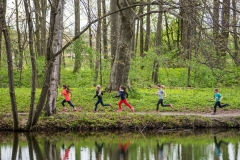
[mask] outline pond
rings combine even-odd
[[[81,133],[73,132],[43,133],[39,132],[27,133],[0,132],[0,152],[1,160],[68,160],[147,160],[211,160],[215,159],[230,160],[240,160],[240,134],[239,130],[221,131],[223,130],[201,130],[197,131],[191,130],[183,130],[179,131],[169,130],[167,131],[160,131],[156,133],[146,132],[143,133],[127,131],[129,132],[91,132]]]

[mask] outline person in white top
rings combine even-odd
[[[164,97],[168,97],[167,96],[163,89],[163,85],[159,84],[157,85],[158,87],[158,93],[155,94],[157,94],[159,99],[157,104],[155,112],[158,112],[159,108],[160,103],[162,107],[168,107],[173,108],[172,104],[164,104],[163,101]]]

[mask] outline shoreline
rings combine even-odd
[[[166,130],[192,129],[215,128],[240,128],[240,117],[239,113],[220,113],[216,115],[212,115],[209,113],[199,113],[177,112],[160,112],[156,113],[148,112],[120,112],[122,113],[108,112],[93,113],[87,112],[60,112],[52,116],[46,117],[42,116],[38,121],[37,125],[33,127],[32,131],[80,131],[78,132],[87,131],[114,130],[133,130],[143,132],[147,130],[157,131],[158,132]],[[12,131],[13,126],[13,122],[11,114],[6,114],[0,113],[0,131]],[[28,118],[28,113],[18,113],[19,125],[19,131],[26,131],[25,128]]]

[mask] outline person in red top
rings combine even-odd
[[[77,111],[77,110],[70,100],[70,98],[69,94],[72,94],[70,89],[67,85],[63,85],[62,87],[63,89],[60,95],[61,97],[62,95],[66,98],[62,101],[62,104],[63,108],[64,106],[63,111],[67,111],[67,110],[64,103],[67,102],[68,102],[69,105],[72,106],[75,111]]]

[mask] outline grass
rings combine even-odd
[[[168,107],[163,107],[159,106],[159,111],[190,112],[207,112],[211,111],[215,102],[209,99],[213,97],[213,88],[181,88],[167,87],[163,90],[167,93],[167,97],[164,100],[165,105],[170,103],[175,107],[172,109]],[[128,102],[134,107],[136,112],[149,112],[155,110],[158,99],[157,95],[153,94],[158,90],[155,88],[137,88],[129,92]],[[73,93],[73,97],[71,97],[71,100],[74,105],[79,108],[81,112],[92,112],[94,108],[97,98],[93,99],[95,92],[95,87],[86,87],[84,88],[72,88]],[[236,109],[240,109],[240,104],[238,96],[240,92],[239,88],[219,88],[221,93],[223,97],[222,103],[227,103],[231,104],[231,107],[227,107],[222,110]],[[15,91],[18,112],[28,112],[29,110],[31,88],[16,88]],[[117,111],[119,98],[115,98],[116,92],[109,93],[105,91],[103,98],[104,103],[111,103],[114,107],[102,107],[99,103],[98,110],[100,112],[110,113]],[[0,98],[0,112],[11,113],[11,106],[9,92],[9,88],[0,88],[2,95]],[[57,111],[62,110],[61,102],[64,98],[59,96],[57,98]],[[37,103],[41,90],[37,88],[36,97],[36,103]],[[129,108],[123,104],[123,112],[130,112]],[[68,109],[71,110],[70,106],[66,103]],[[61,91],[59,88],[59,94]]]

